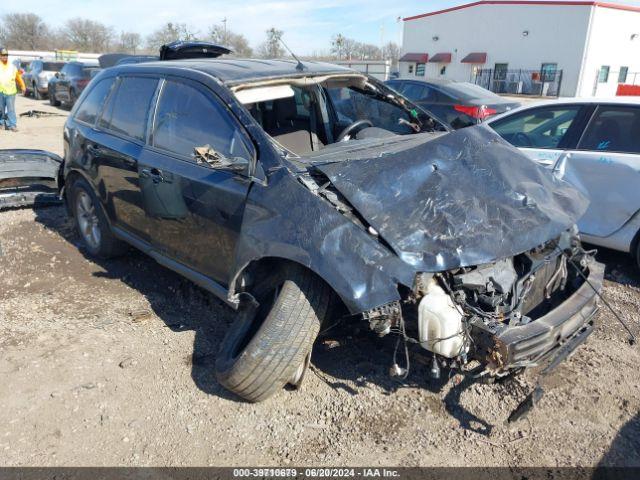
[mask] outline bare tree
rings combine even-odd
[[[142,39],[140,34],[135,32],[126,32],[122,31],[120,35],[119,46],[120,50],[125,53],[129,53],[136,54],[140,48],[142,43]]]
[[[30,13],[11,13],[3,16],[0,28],[0,43],[7,48],[29,50],[37,50],[50,48],[49,39],[50,30],[46,23],[38,15]]]
[[[241,57],[252,57],[253,52],[245,36],[231,31],[226,28],[226,25],[215,25],[211,27],[210,26],[208,38],[213,42],[231,48],[233,55]]]
[[[382,49],[382,54],[384,59],[392,61],[391,62],[392,67],[397,66],[399,59],[400,53],[400,49],[396,43],[392,42],[388,42]]]
[[[266,31],[267,39],[258,47],[258,56],[265,58],[280,58],[284,56],[285,52],[280,41],[284,32],[273,27]]]
[[[345,37],[343,43],[343,51],[344,59],[351,60],[358,57],[359,50],[360,46],[359,42],[353,39]]]
[[[184,23],[177,23],[169,22],[151,34],[146,38],[147,49],[157,51],[162,45],[180,40],[185,41],[195,40],[197,36],[197,32],[192,30]]]
[[[344,46],[346,38],[341,34],[336,34],[333,38],[331,42],[331,48],[330,52],[337,57],[338,60],[341,60],[343,56]]]
[[[378,60],[382,58],[382,54],[380,49],[377,45],[362,43],[358,43],[357,53],[358,57],[362,60]]]
[[[102,52],[109,51],[114,37],[114,33],[113,28],[92,20],[80,18],[75,18],[67,21],[62,31],[63,34],[66,39],[68,47],[78,51],[89,52]]]

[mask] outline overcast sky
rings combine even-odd
[[[0,4],[0,14],[19,12],[32,12],[41,16],[52,26],[60,26],[67,19],[78,16],[98,21],[114,27],[115,31],[136,31],[145,36],[164,23],[171,21],[185,23],[205,35],[209,26],[221,22],[226,16],[229,29],[245,35],[254,48],[264,39],[264,31],[272,25],[286,32],[283,39],[296,53],[307,54],[320,50],[327,50],[332,36],[337,33],[365,42],[380,45],[381,40],[400,42],[401,23],[396,22],[397,17],[404,17],[467,3],[463,0],[309,0],[243,0],[239,2],[212,0],[66,0],[61,3],[48,0],[31,0],[27,2],[13,2],[2,0]],[[622,0],[617,3],[640,5],[640,0]]]

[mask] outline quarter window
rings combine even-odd
[[[560,148],[562,141],[580,110],[580,106],[567,106],[560,108],[543,108],[533,109],[518,113],[498,121],[491,123],[491,127],[501,136],[510,143],[517,147],[534,148]]]
[[[158,79],[139,77],[123,77],[118,87],[100,121],[99,125],[116,133],[128,136],[139,140],[144,141],[148,115],[158,82]]]
[[[201,91],[189,85],[168,80],[163,87],[158,106],[154,123],[153,142],[154,146],[182,156],[193,158],[194,148],[209,145],[218,153],[231,160],[238,157],[249,161],[252,156],[248,147],[243,140],[243,134],[240,128],[223,105]]]
[[[640,108],[619,106],[605,106],[598,109],[586,130],[578,148],[582,150],[609,151],[640,154]]]
[[[107,98],[114,82],[114,78],[108,78],[101,81],[93,87],[76,112],[75,117],[78,120],[93,125],[95,122],[98,114]]]

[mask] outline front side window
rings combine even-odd
[[[603,106],[598,108],[587,128],[578,146],[579,150],[607,151],[640,154],[640,108],[636,107],[616,106]]]
[[[417,63],[416,66],[415,75],[423,77],[425,74],[425,64],[423,63]]]
[[[517,113],[501,120],[491,123],[491,127],[508,142],[517,147],[534,148],[560,148],[563,139],[576,118],[580,108],[579,106],[564,106],[559,107],[531,109],[523,112]]]
[[[134,77],[123,77],[117,89],[111,99],[99,122],[100,126],[119,134],[139,140],[144,141],[148,115],[158,82],[156,78]]]
[[[90,92],[85,98],[75,114],[75,118],[80,121],[93,125],[95,123],[97,116],[105,102],[114,83],[115,79],[114,77],[101,80]]]
[[[218,101],[196,88],[186,84],[167,80],[161,92],[154,123],[153,146],[186,157],[193,158],[194,149],[208,145],[217,153],[231,160],[239,158],[249,161],[252,157],[249,147],[245,143],[241,129],[231,117],[226,108]]]

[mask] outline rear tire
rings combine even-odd
[[[252,292],[261,305],[248,305],[244,302],[239,318],[231,326],[224,339],[216,361],[216,376],[222,386],[251,402],[259,402],[267,399],[289,383],[300,384],[314,342],[320,330],[320,326],[327,314],[332,292],[324,282],[313,274],[299,267],[286,267],[281,273],[269,276]]]
[[[50,105],[58,107],[59,105],[60,107],[60,103],[56,98],[53,92],[49,88],[49,99]]]
[[[100,203],[87,181],[83,179],[77,179],[71,186],[69,199],[77,230],[85,248],[92,256],[106,259],[121,255],[127,250],[126,245],[115,237],[111,231],[108,221]]]

